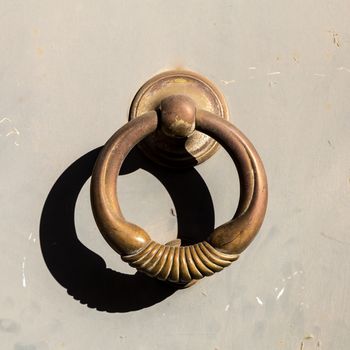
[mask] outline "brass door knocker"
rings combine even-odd
[[[91,182],[91,200],[94,216],[100,231],[112,248],[130,265],[152,277],[185,285],[220,271],[235,261],[255,237],[263,222],[267,205],[267,180],[263,164],[252,143],[234,126],[227,121],[227,109],[223,97],[209,81],[193,72],[173,71],[156,76],[145,84],[136,95],[131,108],[130,121],[116,132],[107,142],[96,161]],[[149,234],[140,227],[125,220],[120,209],[117,197],[117,178],[122,164],[127,155],[135,145],[139,144],[143,139],[141,146],[145,154],[157,162],[170,167],[187,167],[203,161],[212,155],[218,147],[216,141],[222,145],[232,158],[238,171],[241,191],[238,207],[232,219],[214,230],[205,241],[189,246],[181,246],[179,240],[166,244],[160,244],[152,240]]]

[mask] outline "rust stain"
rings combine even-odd
[[[36,52],[38,56],[42,56],[44,53],[44,49],[41,47],[37,47],[36,50]]]

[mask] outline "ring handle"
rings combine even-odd
[[[130,121],[116,132],[108,141],[99,155],[93,171],[91,183],[91,200],[94,216],[100,231],[112,248],[121,255],[122,259],[134,267],[150,276],[176,283],[188,283],[209,276],[231,264],[256,236],[262,224],[267,206],[267,180],[263,164],[256,150],[249,140],[233,125],[209,112],[193,108],[192,101],[184,96],[172,96],[162,104],[160,121],[156,112],[152,111]],[[160,123],[164,131],[170,132],[176,137],[190,133],[194,128],[212,137],[224,147],[234,162],[238,172],[240,184],[240,197],[237,209],[232,219],[214,230],[205,241],[189,246],[179,246],[179,244],[160,244],[152,240],[148,233],[140,227],[125,220],[121,211],[117,197],[117,179],[121,166],[127,155],[135,145],[158,128]]]

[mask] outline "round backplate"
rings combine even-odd
[[[159,111],[160,102],[166,97],[173,95],[186,95],[193,99],[197,109],[202,109],[211,112],[220,117],[228,120],[228,111],[226,103],[223,96],[219,91],[208,79],[190,71],[169,71],[155,76],[144,84],[135,96],[130,109],[130,119],[136,118],[147,112],[154,110]],[[159,164],[169,167],[176,168],[181,168],[190,167],[205,161],[217,151],[219,145],[215,140],[200,132],[196,131],[187,138],[176,138],[167,136],[159,130],[149,136],[138,145],[146,156]]]

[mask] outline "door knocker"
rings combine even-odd
[[[267,207],[267,180],[263,164],[253,145],[237,128],[227,121],[228,115],[225,102],[219,91],[206,79],[194,73],[185,71],[172,71],[158,75],[147,82],[138,92],[132,104],[130,112],[130,121],[117,131],[108,141],[99,155],[93,171],[91,183],[91,200],[94,216],[100,231],[108,243],[125,261],[138,270],[158,279],[185,285],[220,271],[238,258],[240,253],[251,243],[261,227]],[[240,184],[240,197],[238,207],[232,219],[214,230],[205,241],[188,246],[181,246],[179,241],[162,244],[153,241],[148,233],[140,227],[125,220],[121,211],[117,197],[117,178],[122,164],[130,150],[139,143],[144,153],[154,161],[171,168],[193,166],[209,158],[221,143],[234,162],[238,172]]]

